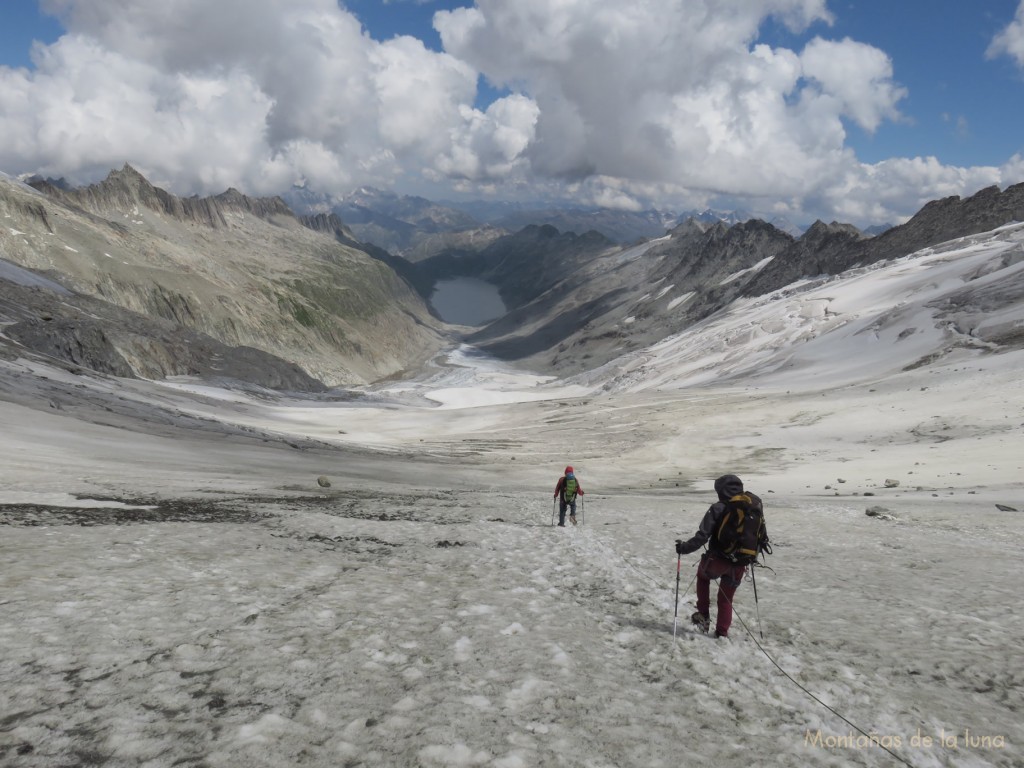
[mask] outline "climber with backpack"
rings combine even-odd
[[[746,573],[747,566],[755,563],[760,553],[771,554],[771,549],[764,520],[763,504],[759,497],[744,489],[741,479],[735,475],[727,474],[718,478],[713,485],[719,499],[706,512],[695,535],[687,541],[676,539],[675,546],[678,555],[690,554],[706,544],[707,548],[700,560],[696,576],[697,609],[690,619],[703,633],[710,631],[710,580],[720,579],[717,597],[717,611],[714,635],[717,639],[727,637],[732,620],[732,599]]]
[[[570,522],[576,526],[576,502],[577,496],[583,496],[584,492],[576,477],[572,466],[567,466],[563,475],[557,482],[553,498],[559,499],[559,519],[558,526],[564,527],[566,511],[570,511]]]

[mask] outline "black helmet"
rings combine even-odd
[[[742,480],[736,475],[728,474],[720,477],[715,481],[714,488],[720,500],[724,501],[738,494],[742,494],[744,490]]]

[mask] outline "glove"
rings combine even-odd
[[[558,498],[558,493],[555,493],[553,496],[553,498]]]
[[[686,554],[684,546],[684,542],[680,539],[675,539],[675,547],[677,554]]]

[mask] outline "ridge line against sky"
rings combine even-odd
[[[438,199],[477,198],[679,211],[697,208],[742,209],[806,224],[816,218],[866,225],[903,221],[931,199],[1024,182],[1024,0],[903,0],[899,3],[813,0],[495,0],[218,0],[3,0],[0,17],[0,170],[15,175],[36,173],[88,184],[127,162],[156,184],[180,195],[216,193],[233,186],[253,195],[282,194],[294,185],[335,198],[365,184]]]

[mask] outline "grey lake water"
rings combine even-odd
[[[472,326],[479,326],[504,315],[507,311],[496,286],[477,278],[461,277],[437,282],[430,301],[442,319],[449,323]]]

